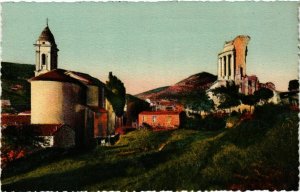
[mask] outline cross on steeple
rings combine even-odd
[[[48,18],[46,18],[46,24],[48,28]]]

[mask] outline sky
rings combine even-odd
[[[49,27],[53,34],[59,50],[58,55],[58,68],[67,69],[87,73],[105,82],[110,71],[125,83],[127,93],[135,94],[162,86],[172,85],[189,76],[204,71],[217,75],[217,54],[222,50],[225,41],[233,40],[237,35],[249,35],[251,39],[248,45],[247,68],[247,75],[257,75],[260,82],[273,82],[278,90],[282,91],[287,90],[289,80],[298,79],[298,2],[292,2],[151,2],[115,2],[39,3],[12,3],[6,2],[1,4],[2,8],[2,28],[1,57],[2,61],[35,64],[35,50],[33,45],[46,25],[46,18],[49,18]]]

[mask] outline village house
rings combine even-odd
[[[92,145],[97,138],[102,138],[114,133],[115,115],[110,104],[106,98],[105,85],[99,80],[87,74],[63,69],[58,69],[57,58],[58,49],[53,35],[47,25],[34,45],[36,49],[36,63],[35,76],[29,80],[31,87],[31,124],[37,127],[42,135],[50,140],[50,146],[66,147],[79,146],[85,146]]]
[[[175,129],[179,127],[180,125],[180,112],[176,111],[144,111],[139,114],[139,115],[138,121],[139,127],[148,126],[152,127],[154,129]]]

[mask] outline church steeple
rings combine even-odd
[[[48,26],[48,17],[46,21],[46,26],[40,35],[38,39],[34,45],[36,49],[36,65],[35,76],[39,75],[46,72],[53,70],[53,69],[57,69],[57,53],[59,50],[56,45],[54,37]]]

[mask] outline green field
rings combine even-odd
[[[172,131],[156,132],[141,130],[131,132],[121,137],[116,145],[104,147],[99,146],[90,150],[69,153],[50,158],[38,163],[28,158],[26,163],[30,165],[25,169],[22,164],[16,164],[9,173],[4,170],[2,177],[2,190],[167,190],[195,190],[242,189],[297,190],[298,186],[298,118],[297,114],[281,107],[272,106],[259,109],[254,119],[243,122],[235,128],[213,132],[181,129]]]

